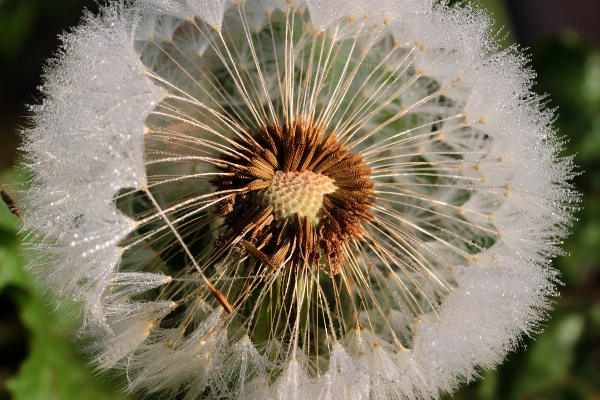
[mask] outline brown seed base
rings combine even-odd
[[[216,167],[226,174],[210,181],[218,191],[238,190],[222,201],[217,211],[218,215],[226,216],[224,222],[225,231],[218,236],[215,242],[215,252],[234,243],[240,243],[237,249],[241,256],[249,254],[275,270],[287,260],[296,268],[301,265],[318,266],[324,256],[326,263],[322,268],[331,275],[339,273],[346,260],[345,249],[351,239],[361,239],[364,231],[361,223],[370,221],[374,216],[370,213],[374,185],[369,178],[371,171],[364,163],[360,154],[352,154],[333,132],[326,135],[326,126],[316,126],[302,118],[297,118],[281,127],[277,124],[265,127],[234,142],[235,151],[220,155],[222,162]],[[291,172],[302,172],[307,171],[333,178],[336,189],[333,193],[325,194],[320,212],[323,217],[316,226],[309,218],[296,215],[292,218],[275,220],[272,206],[259,205],[252,201],[252,191],[268,188],[276,171]]]

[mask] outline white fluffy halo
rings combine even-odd
[[[525,334],[535,333],[547,310],[557,274],[548,264],[567,232],[577,195],[570,190],[571,159],[556,156],[561,147],[551,126],[553,115],[531,91],[533,73],[526,68],[527,59],[515,47],[500,51],[489,35],[489,18],[480,10],[424,0],[246,0],[142,0],[111,2],[63,38],[63,48],[47,69],[41,105],[32,106],[34,127],[24,132],[27,166],[33,175],[25,199],[23,224],[37,256],[31,266],[51,294],[81,303],[81,333],[86,351],[100,370],[124,370],[130,391],[172,398],[317,399],[432,399],[477,375],[477,368],[494,368]]]

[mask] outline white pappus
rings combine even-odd
[[[494,368],[518,343],[521,335],[535,333],[555,292],[556,272],[549,265],[569,227],[577,197],[568,184],[574,173],[570,158],[557,157],[561,145],[552,128],[553,114],[531,90],[534,74],[526,67],[527,57],[514,47],[501,51],[490,35],[490,19],[478,8],[421,0],[144,0],[110,2],[63,37],[63,48],[46,70],[41,103],[32,107],[34,127],[24,130],[26,165],[33,175],[23,201],[23,226],[37,255],[31,267],[51,294],[80,303],[83,347],[99,370],[121,369],[127,378],[127,391],[170,398],[309,399],[432,399],[475,377],[479,368]]]

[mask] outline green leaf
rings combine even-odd
[[[550,327],[529,347],[527,360],[516,385],[514,398],[535,398],[536,394],[552,391],[561,386],[567,379],[575,358],[574,348],[581,337],[584,327],[584,319],[579,315],[569,315],[550,321]]]

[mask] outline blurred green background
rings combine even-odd
[[[549,94],[548,107],[559,109],[555,126],[566,141],[564,155],[573,155],[581,173],[573,182],[584,197],[572,233],[563,246],[572,256],[558,258],[555,262],[564,284],[543,332],[534,339],[524,338],[521,351],[514,353],[495,371],[482,372],[483,378],[463,387],[454,395],[455,399],[542,399],[555,400],[600,399],[600,22],[600,0],[482,0],[480,5],[492,11],[502,46],[520,42],[531,56],[531,66],[537,73],[535,91]],[[22,269],[24,263],[16,234],[17,219],[0,203],[0,400],[101,399],[125,399],[117,391],[119,383],[93,373],[68,339],[68,327],[64,326],[36,289],[31,276]],[[94,0],[0,0],[0,189],[12,190],[23,174],[13,165],[18,164],[19,127],[27,126],[27,104],[35,104],[44,61],[55,53],[60,43],[58,35],[78,23],[83,9],[98,10]]]

